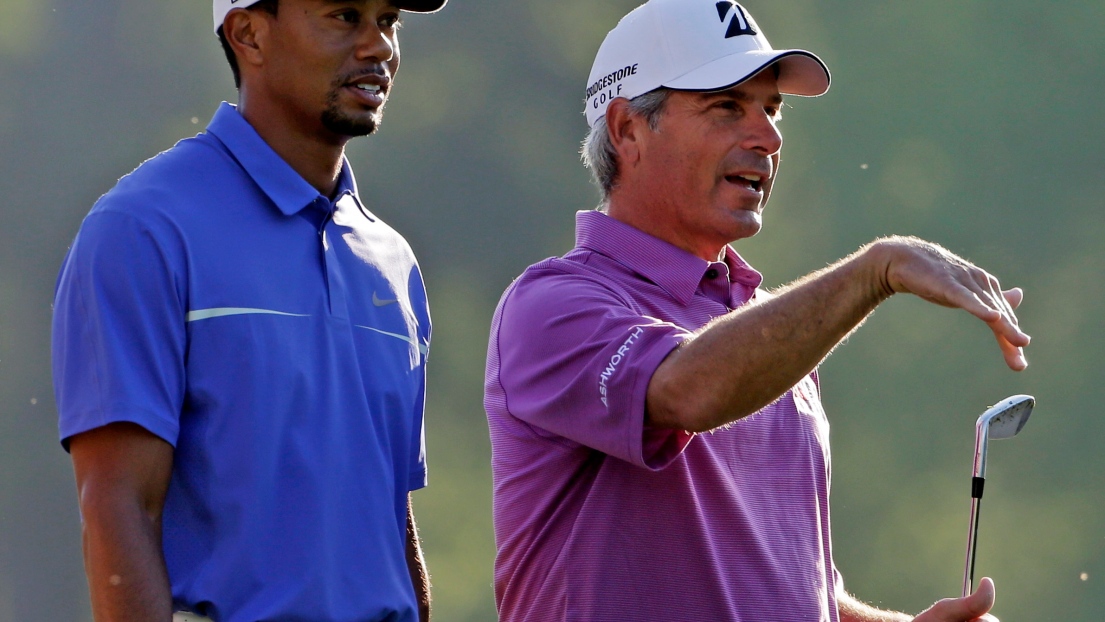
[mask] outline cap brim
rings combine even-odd
[[[446,5],[448,0],[395,0],[394,5],[399,9],[410,12],[423,13],[432,13],[438,11]]]
[[[829,89],[831,78],[828,68],[815,54],[802,50],[754,50],[737,53],[720,58],[663,84],[667,88],[688,91],[710,91],[723,90],[737,85],[754,76],[770,65],[778,63],[780,70],[778,81],[779,90],[781,94],[813,97],[822,95]]]
[[[448,0],[395,0],[393,5],[403,11],[419,13],[432,13],[438,11],[446,5]],[[222,27],[226,13],[232,8],[248,8],[260,0],[239,0],[242,4],[236,4],[230,7],[220,7],[218,2],[214,4],[215,13],[214,22],[214,29],[217,34]]]

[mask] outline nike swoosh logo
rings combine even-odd
[[[372,302],[376,307],[381,307],[396,303],[399,301],[396,299],[380,299],[375,291],[373,291]]]

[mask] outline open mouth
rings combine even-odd
[[[357,84],[352,86],[369,94],[376,95],[381,95],[382,89],[379,85],[371,84]]]
[[[366,69],[345,76],[340,85],[349,92],[364,106],[375,108],[382,106],[389,92],[390,78],[386,71],[370,71]]]
[[[356,83],[346,84],[345,87],[356,94],[357,98],[365,105],[371,107],[378,107],[382,105],[385,99],[387,90],[383,85],[370,82],[358,82]]]
[[[738,174],[736,175],[729,175],[725,177],[726,181],[736,185],[742,186],[756,192],[760,191],[763,185],[764,177],[756,174]]]

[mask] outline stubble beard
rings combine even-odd
[[[340,136],[356,137],[371,135],[378,130],[382,117],[382,106],[372,114],[365,117],[354,117],[343,112],[339,105],[339,90],[335,88],[328,97],[326,106],[321,116],[321,123],[326,129]]]

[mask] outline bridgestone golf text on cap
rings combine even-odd
[[[585,98],[589,99],[601,90],[610,86],[630,75],[635,75],[637,72],[638,64],[633,64],[611,73],[598,80],[587,89]]]

